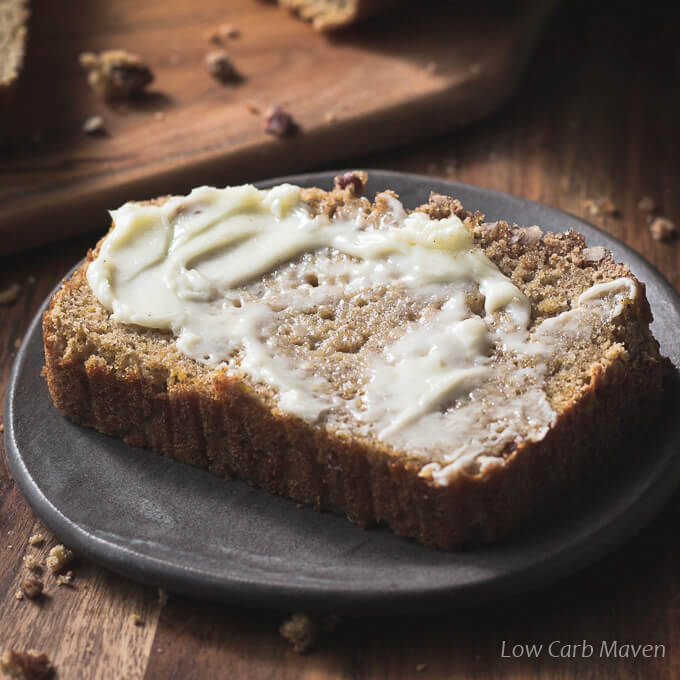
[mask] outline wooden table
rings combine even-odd
[[[638,536],[597,564],[549,588],[482,607],[430,616],[346,619],[309,654],[296,655],[276,631],[284,613],[250,611],[189,601],[172,595],[163,608],[154,589],[140,586],[81,560],[74,562],[72,588],[47,579],[47,596],[39,603],[13,596],[26,572],[22,562],[29,536],[41,526],[12,481],[3,455],[0,459],[0,646],[47,651],[62,678],[308,678],[348,678],[631,677],[669,678],[680,676],[680,544],[677,527],[680,495]],[[677,10],[661,10],[648,3],[601,3],[597,10],[584,1],[564,4],[550,22],[525,78],[512,102],[492,118],[426,144],[367,158],[345,159],[350,166],[382,167],[441,176],[499,189],[554,205],[588,218],[642,252],[677,287],[680,246],[653,241],[637,202],[647,194],[656,200],[659,212],[680,224],[680,97],[678,93]],[[4,391],[18,341],[47,292],[93,241],[94,235],[0,260],[0,291],[16,281],[23,286],[16,304],[0,307],[0,390]],[[665,645],[664,657],[641,659],[581,658],[501,658],[502,644],[546,644],[555,639],[574,645],[586,640],[598,650],[602,640]],[[590,216],[584,200],[609,197],[620,210],[620,217]],[[135,626],[129,615],[138,613],[145,625]]]

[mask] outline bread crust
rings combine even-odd
[[[210,371],[204,380],[185,382],[151,378],[142,358],[129,355],[125,370],[115,367],[83,325],[64,313],[63,303],[89,289],[85,275],[96,249],[55,295],[43,317],[45,376],[55,405],[74,422],[120,438],[131,445],[148,448],[182,462],[204,467],[224,478],[238,477],[253,485],[322,510],[338,511],[363,527],[386,523],[396,534],[448,551],[466,541],[490,541],[515,529],[578,480],[592,475],[602,463],[612,458],[614,448],[628,425],[646,421],[661,395],[665,364],[647,327],[652,318],[642,284],[608,256],[597,265],[611,278],[624,274],[634,280],[640,293],[625,313],[624,350],[609,353],[607,361],[593,363],[583,384],[559,413],[555,424],[541,442],[521,441],[504,455],[504,462],[473,474],[461,469],[445,487],[417,474],[425,461],[284,414],[243,381],[220,370]],[[501,223],[486,225],[451,198],[435,195],[421,208],[435,219],[455,213],[463,217],[488,255],[498,245],[504,257],[535,251],[583,253],[586,245],[578,234],[542,235],[538,242],[525,236],[527,231]],[[313,209],[331,213],[358,199],[352,184],[329,193],[316,189],[306,190],[305,198]],[[89,305],[102,307],[90,292]],[[379,201],[366,209],[380,212]]]

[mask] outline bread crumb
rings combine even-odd
[[[45,542],[45,539],[42,533],[37,533],[30,536],[28,543],[33,546],[38,546]]]
[[[21,590],[27,598],[34,599],[40,596],[43,591],[43,582],[33,575],[29,575],[21,584]]]
[[[419,672],[426,670],[428,664],[422,663],[416,665],[416,671]]]
[[[36,555],[32,554],[26,554],[23,559],[25,566],[29,569],[35,571],[40,571],[41,567],[39,559]]]
[[[139,56],[123,50],[106,50],[98,54],[89,52],[83,53],[79,56],[80,65],[88,72],[88,82],[95,91],[107,100],[122,99],[128,99],[140,94],[154,79],[151,69],[147,66]]]
[[[7,649],[0,659],[0,669],[7,675],[13,678],[17,678],[27,680],[37,680],[48,677],[52,673],[53,668],[46,654],[38,652],[34,650],[20,651],[13,649]]]
[[[285,111],[280,106],[276,105],[268,109],[265,115],[265,119],[264,130],[268,133],[279,137],[283,137],[296,132],[298,127],[291,115]]]
[[[88,118],[85,121],[82,128],[84,133],[92,136],[101,135],[105,132],[105,127],[103,117],[96,115]]]
[[[67,585],[71,585],[73,578],[73,571],[69,571],[62,575],[58,575],[56,579],[58,586]]]
[[[239,29],[232,24],[226,23],[209,30],[204,33],[204,39],[209,42],[218,45],[224,44],[227,39],[235,39],[240,37],[241,33]]]
[[[132,624],[136,626],[144,626],[145,622],[138,614],[134,613],[130,615],[129,619]]]
[[[664,217],[656,217],[650,225],[649,229],[653,238],[660,241],[668,241],[674,238],[677,234],[677,229],[675,223]]]
[[[610,198],[604,198],[600,200],[599,208],[601,213],[607,216],[617,217],[621,214],[618,208]]]
[[[303,653],[309,649],[316,643],[318,636],[318,630],[316,625],[308,615],[301,613],[295,613],[279,627],[279,634],[291,643],[295,653]]]
[[[22,600],[24,599],[24,595],[22,591],[21,590],[17,590],[15,593],[15,598],[18,600]]]
[[[223,83],[232,82],[239,82],[241,78],[234,66],[234,64],[225,50],[215,50],[206,54],[204,61],[204,65],[208,73],[216,79]]]
[[[14,303],[18,299],[21,288],[19,284],[15,283],[8,288],[4,290],[0,291],[0,305],[3,304],[9,305]]]
[[[656,208],[656,203],[653,197],[647,196],[643,196],[639,201],[637,205],[638,209],[642,212],[647,213],[652,213]]]
[[[158,600],[161,607],[167,605],[168,601],[168,592],[161,588],[158,588]]]
[[[46,566],[53,572],[57,572],[64,568],[69,563],[73,560],[74,556],[73,552],[67,548],[63,544],[59,544],[51,549],[46,560]]]

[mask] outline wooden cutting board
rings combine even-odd
[[[420,3],[420,14],[411,4],[385,18],[379,18],[332,37],[320,35],[273,4],[256,0],[71,0],[67,2],[34,1],[28,60],[2,136],[11,140],[0,147],[0,255],[84,231],[107,228],[107,210],[129,200],[188,191],[193,185],[238,183],[335,164],[383,148],[411,143],[489,114],[509,96],[529,56],[541,26],[554,3],[538,0],[512,4],[487,1],[472,3]],[[136,102],[109,108],[90,90],[77,60],[81,52],[123,47],[144,57],[157,77],[148,95]],[[211,48],[204,33],[228,21],[242,32],[226,46],[244,80],[238,85],[221,85],[207,74],[202,61]],[[283,140],[264,133],[261,110],[278,103],[292,114],[300,126],[299,133]],[[83,121],[94,114],[104,117],[107,135],[91,138],[82,132]]]

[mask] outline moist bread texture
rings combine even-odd
[[[276,390],[220,368],[212,369],[180,353],[170,332],[116,323],[91,290],[85,275],[102,242],[53,297],[43,322],[47,382],[55,405],[75,422],[184,462],[204,467],[225,478],[236,477],[269,491],[324,510],[339,511],[363,527],[384,523],[396,533],[445,550],[467,541],[494,540],[549,506],[549,501],[576,481],[592,476],[603,461],[614,460],[614,447],[630,425],[647,421],[661,395],[666,364],[648,327],[652,317],[642,284],[602,247],[587,248],[582,236],[574,232],[545,234],[537,227],[520,228],[503,222],[485,223],[481,214],[466,212],[458,200],[435,193],[418,209],[436,220],[458,215],[486,255],[530,299],[532,327],[571,308],[582,293],[594,285],[628,277],[639,294],[625,303],[621,315],[593,330],[592,337],[564,348],[548,362],[544,390],[557,418],[540,441],[519,438],[499,452],[500,465],[461,468],[445,486],[418,474],[428,461],[364,435],[353,435],[322,423],[313,424],[277,409]],[[310,314],[299,343],[289,339],[291,355],[314,359],[332,382],[352,392],[353,357],[376,335],[411,320],[408,307],[386,292],[341,315]],[[372,203],[360,195],[367,176],[356,172],[354,181],[338,177],[335,190],[305,189],[301,197],[313,212],[329,215],[362,214],[367,221],[379,221],[390,208],[385,194]]]

